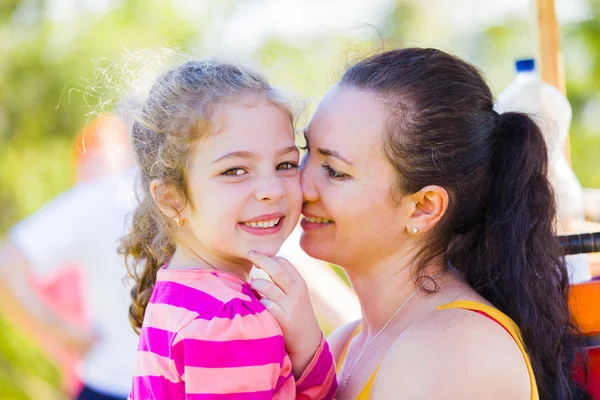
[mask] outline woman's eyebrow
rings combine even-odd
[[[340,153],[334,150],[320,148],[316,150],[319,151],[317,152],[325,156],[336,158],[350,166],[354,166],[354,164],[342,156],[341,157]]]

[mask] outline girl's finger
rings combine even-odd
[[[303,281],[303,279],[296,267],[289,261],[285,258],[277,256],[274,256],[273,259],[284,269],[294,282],[299,282]]]
[[[284,320],[282,319],[286,316],[282,308],[276,303],[266,298],[262,298],[260,301],[264,306],[273,316],[278,322]]]
[[[275,260],[273,258],[257,252],[251,251],[248,256],[249,260],[253,262],[255,266],[259,268],[269,275],[275,284],[280,287],[283,292],[285,293],[293,287],[294,281],[288,271]]]
[[[266,298],[280,305],[285,300],[286,296],[279,286],[267,280],[258,278],[253,280],[251,284],[251,287],[262,294]]]

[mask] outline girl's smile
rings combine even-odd
[[[263,236],[272,235],[280,232],[283,225],[283,221],[285,218],[285,214],[281,213],[273,213],[260,216],[247,221],[241,222],[238,224],[243,230],[257,236]]]

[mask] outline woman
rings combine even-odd
[[[528,116],[517,113],[496,114],[490,90],[475,67],[435,49],[400,49],[374,55],[350,67],[339,82],[323,99],[305,134],[309,153],[301,176],[304,196],[301,246],[310,256],[343,266],[359,298],[363,319],[340,328],[328,339],[338,361],[339,399],[570,399],[590,397],[570,378],[579,344],[567,305],[568,278],[558,241],[554,238],[555,203],[546,175],[548,164],[545,144],[540,131]],[[255,255],[253,260],[273,277],[278,286],[257,279],[252,285],[266,296],[265,303],[284,327],[290,353],[306,342],[316,343],[314,328],[296,325],[300,314],[309,319],[304,284],[286,261]]]

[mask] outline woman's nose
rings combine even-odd
[[[301,187],[303,195],[304,202],[313,202],[318,200],[318,192],[314,184],[314,176],[313,171],[314,167],[309,163],[305,159],[303,167],[301,171],[300,178]]]

